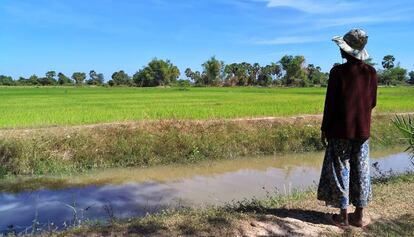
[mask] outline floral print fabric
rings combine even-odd
[[[325,201],[327,205],[343,209],[345,209],[351,204],[357,207],[366,207],[372,198],[370,172],[369,149],[369,140],[364,141],[356,140],[334,139],[329,139],[326,151],[319,184],[317,196],[319,200]]]

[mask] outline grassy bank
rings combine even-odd
[[[271,167],[277,169],[284,169],[289,166],[291,169],[298,168],[319,170],[322,165],[324,157],[323,152],[289,153],[266,156],[250,157],[242,157],[229,160],[205,161],[192,164],[182,164],[164,165],[142,168],[138,167],[130,168],[97,169],[89,172],[68,174],[62,174],[42,176],[16,176],[0,179],[0,192],[5,192],[10,194],[15,193],[38,191],[44,189],[56,191],[74,188],[84,188],[88,186],[123,185],[130,183],[143,183],[147,182],[168,183],[191,179],[197,176],[208,177],[215,177],[243,170],[254,170],[260,172],[265,172]],[[398,146],[390,148],[371,150],[370,155],[372,164],[383,158],[392,155],[400,153],[406,148]],[[384,167],[378,166],[374,173],[388,173],[388,169]]]
[[[124,236],[128,235],[139,236],[271,236],[283,236],[287,235],[306,236],[414,236],[412,230],[414,226],[414,214],[412,194],[414,190],[414,174],[408,174],[376,182],[373,187],[374,193],[374,200],[367,210],[367,218],[371,223],[363,229],[355,228],[345,231],[330,225],[326,218],[326,213],[333,213],[338,210],[326,207],[320,202],[316,201],[316,195],[315,191],[293,193],[287,197],[270,197],[264,200],[254,200],[230,204],[224,207],[213,207],[200,210],[185,210],[173,211],[145,217],[123,221],[112,219],[109,225],[96,224],[80,227],[61,233],[47,233],[47,235],[64,236]]]
[[[161,119],[211,119],[277,116],[292,116],[304,114],[322,114],[326,88],[191,88],[187,90],[180,90],[176,88],[78,88],[74,87],[66,88],[10,88],[0,88],[0,128],[25,128],[70,125],[95,124],[105,122],[134,121]],[[414,87],[402,87],[390,88],[379,88],[377,112],[407,112],[414,111]]]
[[[191,163],[208,160],[230,159],[243,156],[267,155],[286,152],[305,152],[323,150],[320,140],[320,116],[256,120],[172,121],[174,120],[135,123],[99,125],[93,126],[20,130],[0,130],[0,176],[13,175],[27,175],[58,174],[87,171],[98,168],[129,167],[145,167],[164,164]],[[398,132],[391,122],[392,115],[384,115],[374,117],[371,143],[373,148],[388,147],[400,144],[404,141],[394,138]]]

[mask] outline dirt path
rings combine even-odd
[[[325,236],[340,235],[345,233],[345,231],[330,224],[326,213],[336,213],[338,210],[326,207],[321,202],[317,202],[314,194],[309,198],[296,202],[279,209],[268,210],[268,213],[259,214],[253,217],[248,221],[241,221],[240,226],[239,237],[262,236]],[[363,228],[352,228],[346,232],[349,236],[372,234],[371,232],[378,223],[393,222],[400,219],[414,216],[414,200],[413,196],[414,190],[414,183],[411,178],[411,182],[406,182],[374,185],[374,200],[367,210],[367,215],[364,219],[364,222],[371,223]]]
[[[102,123],[85,125],[63,126],[55,126],[32,128],[1,129],[0,130],[0,137],[10,135],[23,134],[25,135],[37,132],[61,132],[62,130],[66,132],[93,129],[100,129],[122,127],[138,128],[139,127],[148,127],[148,125],[167,124],[176,124],[184,126],[205,125],[227,122],[245,123],[268,122],[284,124],[291,124],[316,123],[321,122],[323,116],[321,114],[317,115],[303,115],[287,117],[264,117],[246,118],[224,119],[193,120],[152,120],[132,121],[120,122]],[[404,113],[374,113],[372,118],[391,117],[395,115],[406,116],[414,116],[414,112],[408,112]]]

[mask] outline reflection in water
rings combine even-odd
[[[240,200],[253,197],[264,198],[269,191],[274,193],[277,189],[280,194],[289,193],[291,189],[302,189],[314,185],[318,182],[323,153],[293,155],[282,157],[266,157],[251,159],[244,159],[201,164],[192,166],[184,166],[162,167],[146,169],[119,169],[97,172],[74,179],[68,178],[72,182],[63,182],[61,187],[54,182],[52,187],[44,189],[28,188],[34,191],[24,191],[16,193],[4,191],[0,193],[0,229],[3,233],[10,227],[20,232],[33,225],[34,219],[39,222],[42,229],[52,226],[63,227],[73,225],[75,221],[94,220],[105,220],[113,216],[120,218],[125,218],[157,212],[164,209],[182,206],[189,206],[218,205],[235,200]],[[404,172],[410,164],[407,154],[402,153],[381,158],[377,158],[372,162],[377,162],[382,169],[387,170],[391,169],[395,172]],[[7,190],[7,185],[3,185],[1,190]],[[373,154],[374,157],[381,154]]]

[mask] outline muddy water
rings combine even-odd
[[[309,154],[262,157],[205,163],[194,165],[160,167],[144,169],[115,169],[96,172],[81,176],[57,177],[48,177],[33,179],[19,179],[12,182],[4,181],[0,184],[0,233],[4,233],[12,229],[17,232],[31,232],[34,221],[39,229],[60,228],[89,220],[95,221],[100,220],[104,221],[111,217],[125,218],[153,213],[165,209],[188,206],[220,205],[233,201],[254,198],[264,198],[269,193],[288,194],[294,189],[305,189],[318,183],[323,153],[307,153]],[[383,170],[392,170],[396,172],[405,172],[411,165],[408,154],[397,152],[403,149],[397,149],[372,153],[372,163],[378,162],[378,166]]]

